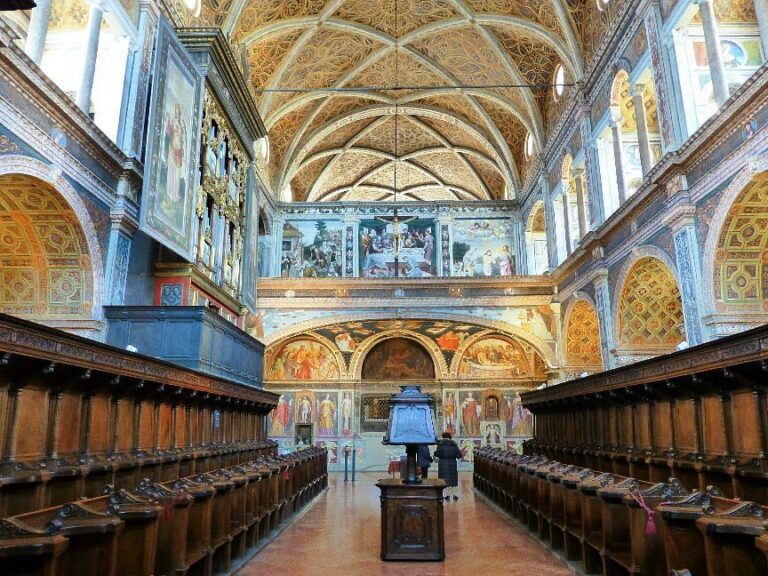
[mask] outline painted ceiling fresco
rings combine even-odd
[[[459,377],[473,380],[484,379],[508,380],[546,378],[546,366],[539,352],[529,343],[510,335],[483,326],[447,320],[376,320],[345,322],[322,327],[278,341],[268,348],[266,354],[266,381],[319,381],[341,379],[362,379],[379,380]]]
[[[526,136],[531,133],[536,150],[542,150],[547,133],[570,95],[567,89],[558,99],[551,87],[558,66],[564,67],[566,85],[580,78],[613,18],[621,11],[625,1],[565,0],[276,0],[239,1],[203,0],[199,17],[184,10],[180,0],[169,0],[176,8],[179,23],[188,26],[220,26],[245,62],[259,109],[269,131],[271,155],[267,171],[274,191],[282,194],[290,187],[294,200],[327,201],[392,199],[395,171],[400,200],[482,200],[514,197],[523,184],[530,161],[524,150]]]

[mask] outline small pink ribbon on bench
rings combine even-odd
[[[630,490],[629,494],[633,499],[647,514],[646,531],[646,535],[653,535],[656,533],[656,529],[654,517],[654,511],[647,504],[642,494],[639,490],[636,491]]]

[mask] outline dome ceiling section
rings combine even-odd
[[[252,84],[275,151],[271,168],[274,188],[281,191],[289,182],[296,199],[378,198],[380,183],[370,181],[393,172],[394,155],[399,154],[397,191],[404,190],[399,167],[412,189],[420,188],[422,195],[408,192],[407,198],[506,198],[520,188],[525,172],[518,145],[531,132],[538,149],[543,148],[546,89],[530,85],[550,84],[557,64],[563,64],[570,78],[578,78],[584,66],[566,0],[336,0],[235,0],[223,26],[236,46],[245,48],[250,66]],[[395,145],[393,114],[398,113],[401,136]],[[443,174],[430,182],[420,169]]]

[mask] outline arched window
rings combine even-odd
[[[553,78],[554,82],[553,88],[555,99],[559,99],[562,95],[564,91],[566,79],[565,70],[561,63],[556,68]]]
[[[533,135],[529,132],[526,137],[525,142],[525,153],[527,158],[531,158],[534,153],[534,144]]]
[[[196,17],[200,15],[201,9],[201,0],[184,0],[184,4],[187,9]]]
[[[596,0],[596,2],[598,10],[602,11],[606,9],[608,4],[610,3],[610,0]]]

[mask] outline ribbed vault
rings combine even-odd
[[[374,200],[391,198],[396,173],[403,200],[480,200],[512,198],[523,185],[530,160],[523,151],[529,133],[537,150],[544,146],[547,109],[558,106],[550,85],[558,66],[563,66],[567,83],[580,76],[584,66],[572,3],[567,0],[240,0],[228,3],[204,0],[202,16],[223,27],[237,51],[243,54],[262,117],[269,131],[271,151],[268,171],[274,190],[282,195],[289,186],[294,200]],[[402,89],[385,90],[398,84]]]

